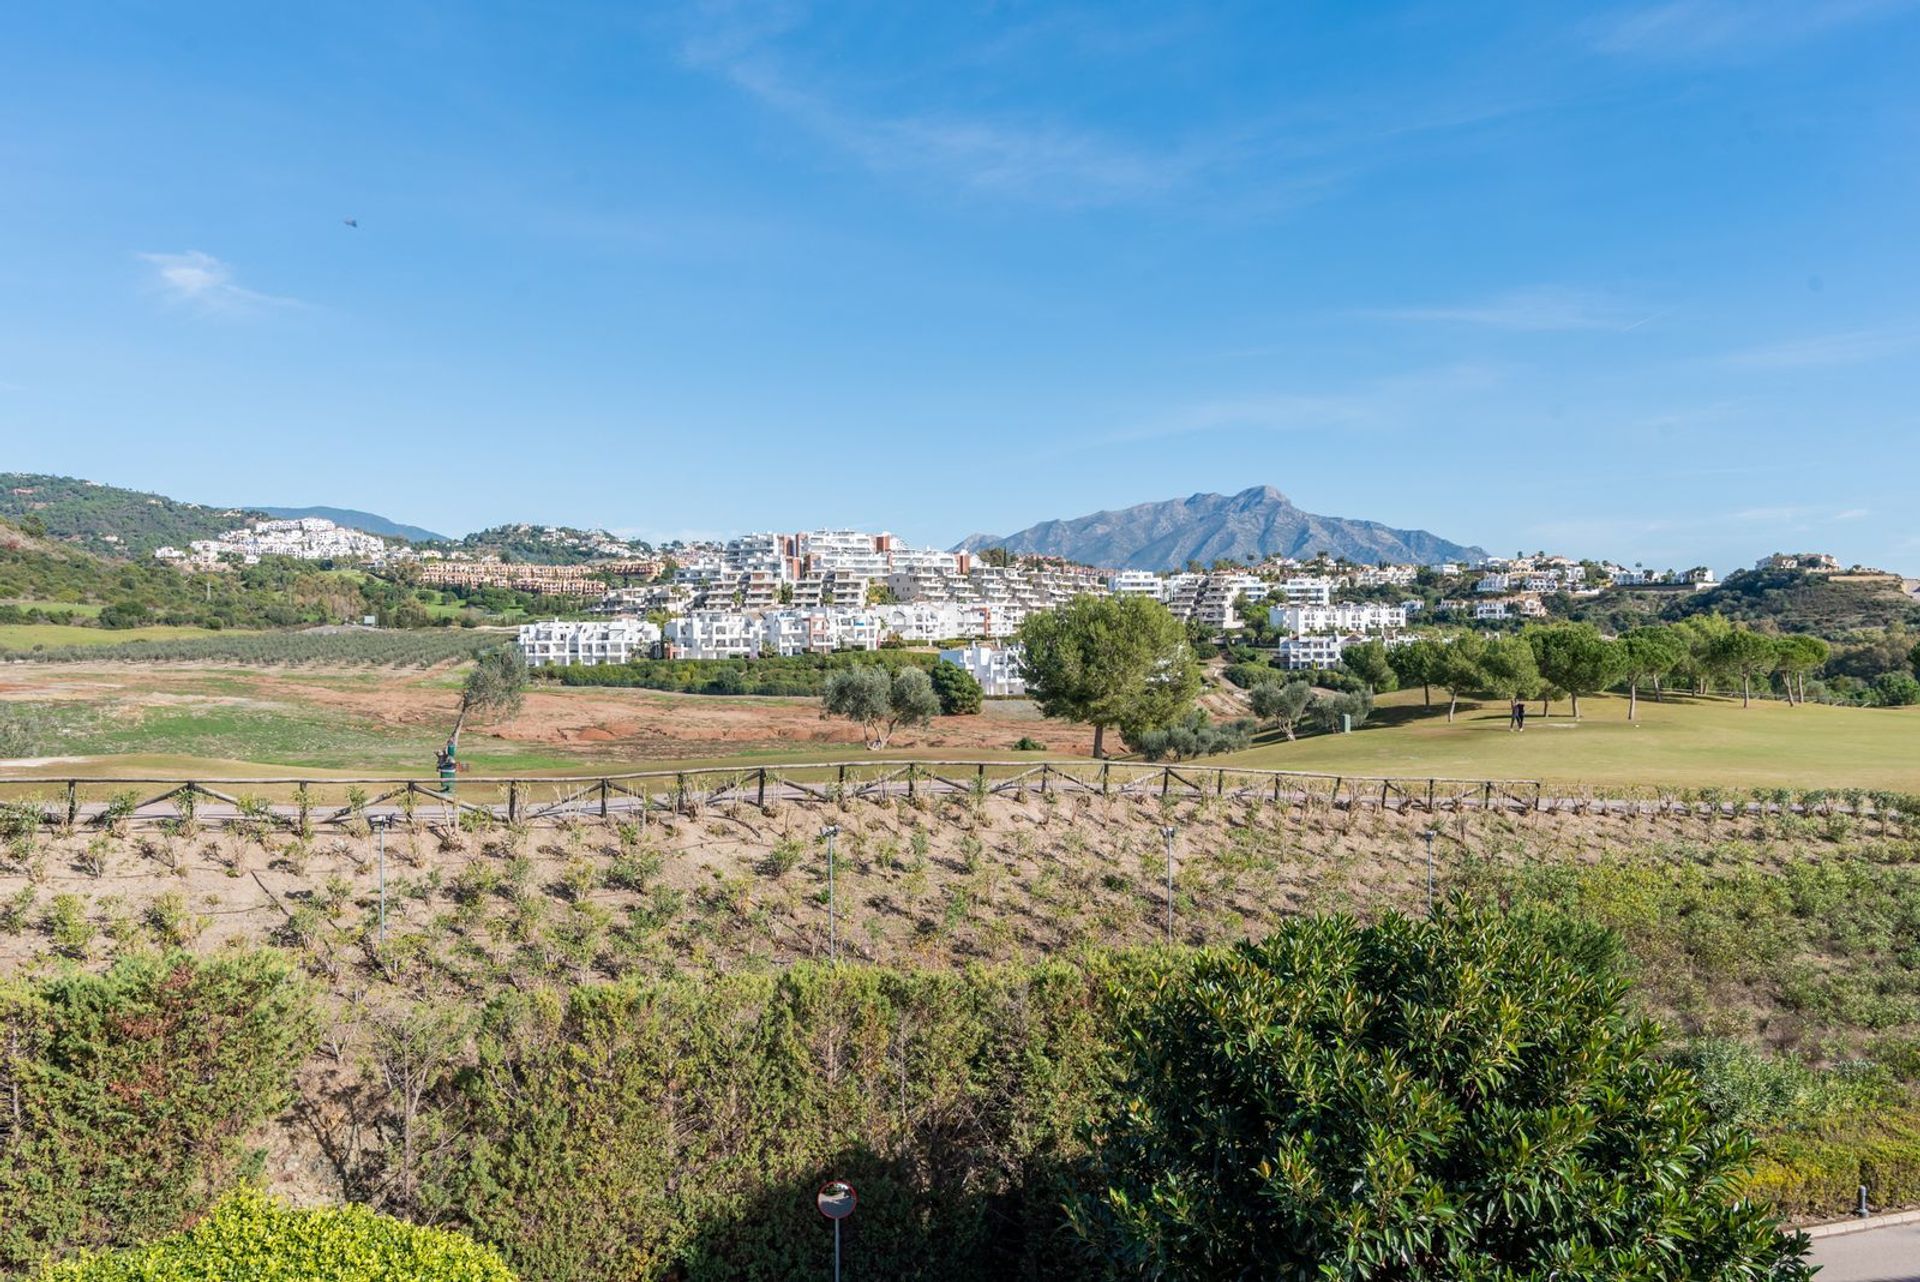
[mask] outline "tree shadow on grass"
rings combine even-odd
[[[1044,1166],[998,1188],[930,1186],[923,1162],[884,1157],[858,1145],[804,1176],[770,1181],[748,1197],[714,1212],[681,1252],[673,1276],[681,1282],[769,1282],[832,1277],[834,1227],[816,1208],[816,1192],[829,1180],[845,1180],[857,1190],[857,1209],[841,1223],[841,1276],[844,1282],[1044,1282],[1091,1276],[1061,1207],[1071,1187],[1067,1169]]]

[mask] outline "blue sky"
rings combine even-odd
[[[600,525],[655,537],[856,523],[931,543],[1144,500],[1273,483],[1311,511],[1378,519],[1501,550],[1544,547],[1658,563],[1735,565],[1777,548],[1811,548],[1920,573],[1913,491],[1920,454],[1920,5],[1889,0],[1661,0],[1648,4],[711,4],[76,4],[23,0],[0,9],[0,468],[72,473],[203,501],[350,505],[454,533],[511,519]]]

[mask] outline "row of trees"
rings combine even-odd
[[[1577,719],[1581,697],[1623,686],[1628,695],[1628,720],[1636,718],[1640,690],[1650,688],[1659,699],[1669,684],[1681,684],[1703,693],[1715,684],[1738,684],[1744,707],[1750,704],[1756,683],[1776,674],[1790,704],[1805,701],[1807,676],[1825,662],[1830,652],[1826,641],[1805,634],[1769,635],[1710,616],[1698,616],[1678,624],[1638,627],[1618,637],[1607,637],[1591,624],[1571,623],[1533,627],[1516,634],[1490,636],[1470,631],[1423,637],[1398,647],[1352,646],[1343,661],[1372,678],[1388,674],[1402,686],[1421,686],[1430,706],[1434,686],[1448,694],[1448,719],[1453,720],[1460,697],[1491,696],[1513,699],[1569,699]]]

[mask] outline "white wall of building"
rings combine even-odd
[[[605,621],[574,622],[554,620],[523,625],[518,629],[517,644],[530,667],[577,664],[585,666],[627,662],[632,659],[648,657],[654,644],[661,639],[661,629],[644,620],[618,619]]]
[[[964,669],[981,685],[983,693],[989,697],[1017,697],[1025,695],[1025,685],[1019,670],[1022,652],[1019,646],[999,647],[977,644],[965,647],[940,650],[940,658]]]

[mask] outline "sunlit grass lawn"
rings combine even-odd
[[[1253,749],[1212,761],[1252,766],[1379,776],[1534,779],[1589,783],[1691,786],[1855,787],[1920,792],[1920,709],[1866,709],[1760,701],[1744,709],[1737,698],[1670,697],[1664,704],[1642,697],[1637,721],[1627,722],[1625,696],[1585,697],[1578,722],[1565,701],[1554,704],[1551,718],[1541,719],[1533,702],[1524,734],[1508,732],[1506,705],[1463,703],[1454,724],[1446,723],[1444,695],[1436,689],[1433,710],[1422,708],[1420,691],[1383,695],[1373,721],[1352,735],[1315,735],[1291,744],[1269,737]]]
[[[56,647],[74,645],[113,645],[142,640],[156,641],[238,634],[193,626],[158,625],[147,627],[116,629],[56,624],[0,624],[0,651],[29,651],[37,647]]]

